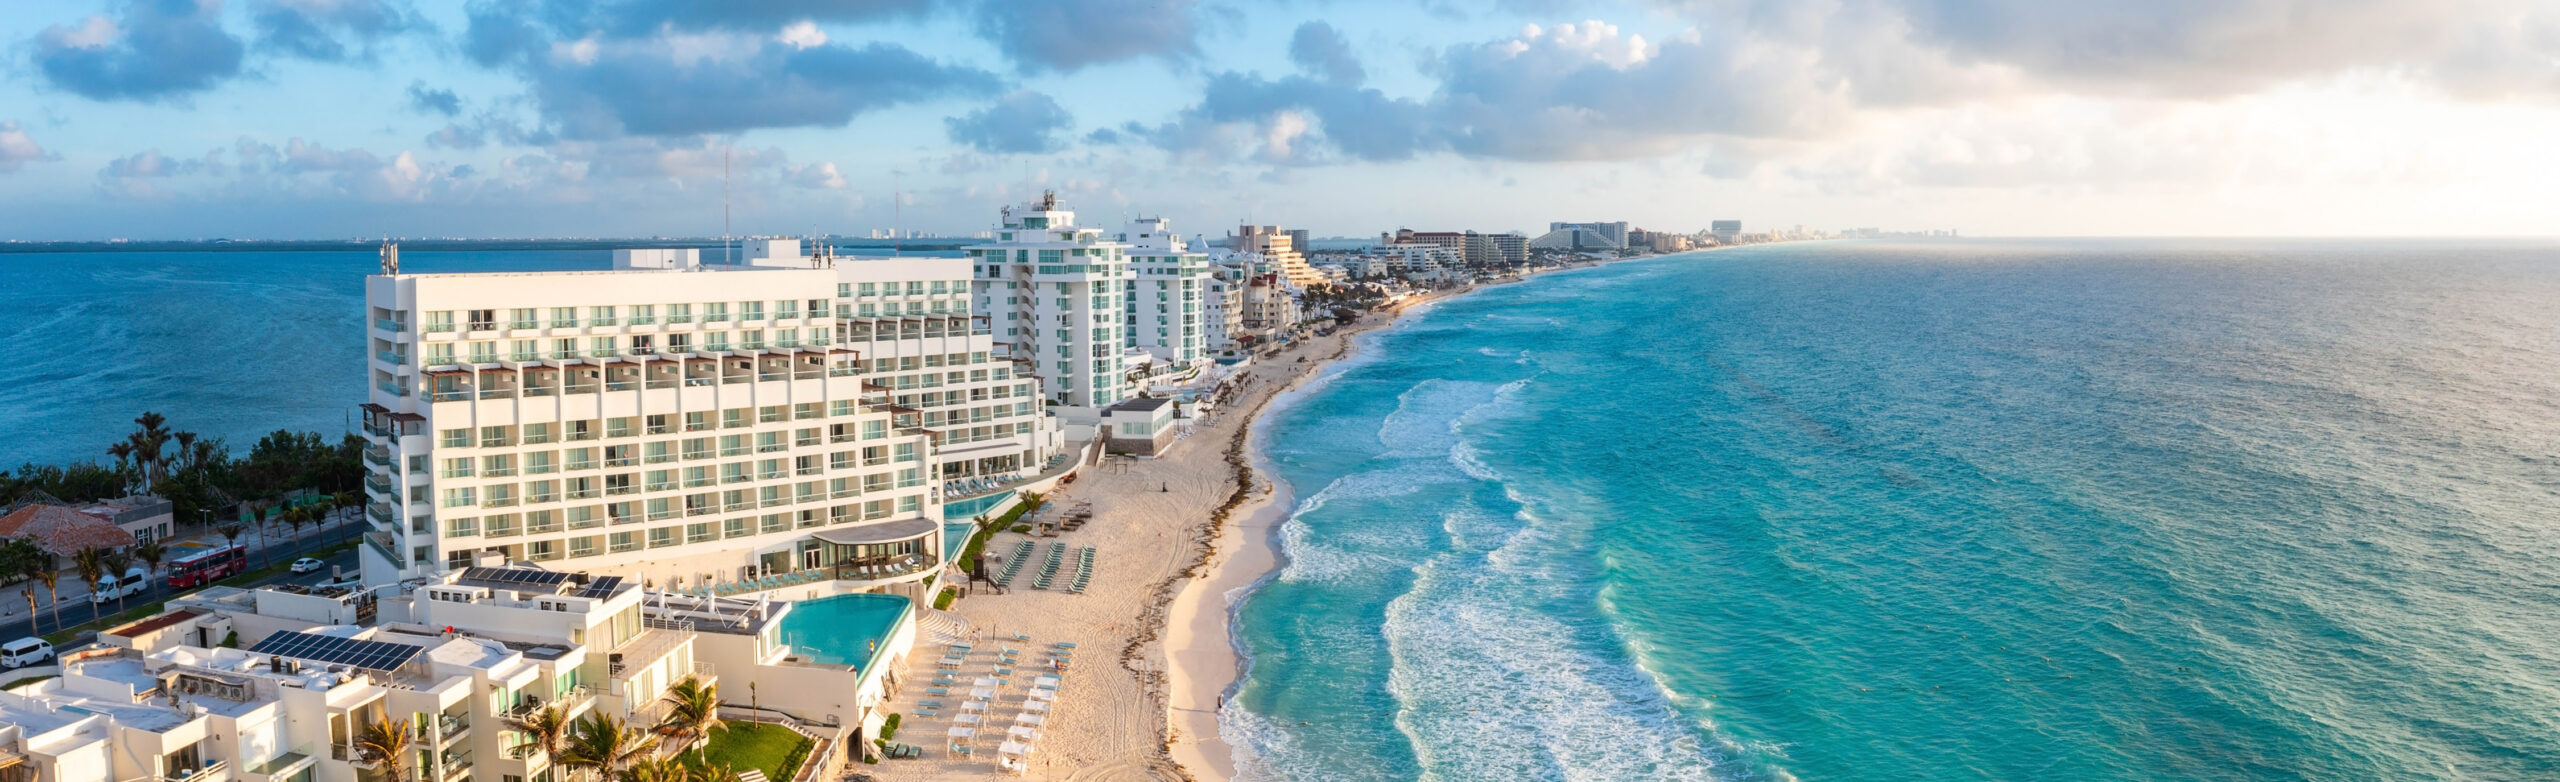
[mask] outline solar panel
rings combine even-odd
[[[393,671],[415,659],[425,651],[424,647],[407,644],[354,639],[300,632],[287,631],[273,634],[252,647],[250,653],[273,655],[330,664],[342,664],[369,670]]]
[[[544,586],[555,586],[568,580],[570,574],[557,572],[522,568],[504,568],[470,567],[465,569],[461,577],[465,579],[494,583],[521,584]]]
[[[576,596],[601,599],[609,597],[613,592],[623,581],[623,577],[615,576],[602,576],[596,578]]]

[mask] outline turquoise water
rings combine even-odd
[[[1266,779],[2560,779],[2560,443],[2560,244],[2508,242],[1831,242],[1748,248],[1557,274],[1450,302],[1399,325],[1273,416],[1262,444],[1303,505],[1279,533],[1289,564],[1241,606],[1237,622],[1252,669],[1222,716],[1248,776]]]
[[[794,603],[791,611],[783,617],[778,633],[779,642],[792,646],[794,654],[827,664],[856,666],[868,671],[880,649],[910,611],[911,601],[903,596],[879,594],[845,594]]]

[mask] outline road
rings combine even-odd
[[[325,567],[318,571],[304,574],[282,573],[255,581],[247,586],[252,587],[286,583],[308,585],[316,584],[331,578],[332,568]],[[197,590],[193,589],[175,592],[168,588],[166,575],[155,577],[150,592],[125,598],[125,609]],[[66,597],[61,606],[60,615],[64,623],[77,625],[92,618],[85,591],[78,599]],[[0,622],[0,641],[35,635],[26,616],[15,616]],[[324,559],[327,564],[352,575],[359,569],[359,550],[351,549]],[[38,584],[35,593],[43,626],[49,633],[55,625],[45,590]],[[11,585],[0,597],[12,601],[12,606],[23,609],[24,601],[17,585]],[[276,553],[282,562],[296,557],[289,545],[278,545]],[[99,615],[111,615],[119,611],[112,601],[99,607]],[[253,556],[251,565],[254,569],[260,561]]]

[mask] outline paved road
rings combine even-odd
[[[288,583],[310,585],[329,579],[333,570],[325,567],[319,571],[303,574],[283,573],[256,581],[248,586]],[[92,618],[84,588],[78,600],[66,595],[61,606],[60,615],[65,624],[79,624]],[[182,593],[173,593],[167,586],[166,575],[156,577],[149,592],[127,597],[124,604],[127,609]],[[25,615],[14,615],[0,622],[0,641],[35,635]],[[351,575],[359,568],[359,552],[352,549],[324,559],[326,563]],[[36,594],[43,626],[49,633],[55,626],[45,590],[38,584]],[[13,609],[23,614],[25,604],[16,584],[0,593],[0,599],[8,600]],[[294,558],[292,546],[279,544],[277,554],[284,562]],[[100,616],[117,613],[116,603],[110,602],[99,607]],[[253,555],[251,564],[254,569],[260,562]]]

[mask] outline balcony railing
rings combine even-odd
[[[162,777],[165,782],[200,782],[220,778],[228,769],[228,761],[216,759],[210,762],[201,768],[179,774],[173,774]]]

